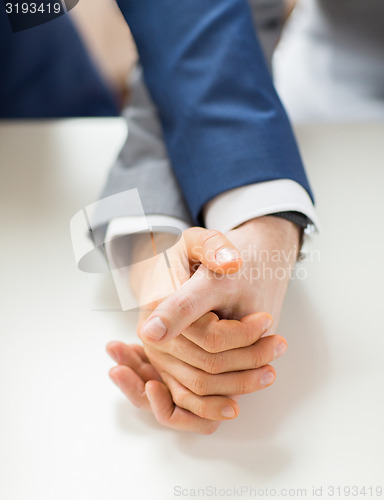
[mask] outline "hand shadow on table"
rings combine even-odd
[[[166,430],[155,422],[153,417],[145,412],[132,412],[124,401],[117,409],[118,425],[131,431],[146,434],[153,429],[157,434],[162,428],[168,448],[172,442],[184,454],[207,462],[220,460],[231,463],[245,471],[250,470],[256,476],[267,478],[280,472],[292,459],[292,451],[275,439],[278,430],[299,411],[300,405],[316,392],[325,381],[327,377],[329,362],[328,348],[318,308],[310,300],[301,282],[292,282],[288,293],[278,331],[288,340],[288,349],[286,354],[274,363],[277,373],[276,383],[269,388],[250,395],[242,396],[240,400],[240,415],[235,421],[223,423],[215,433],[209,436],[205,436]]]

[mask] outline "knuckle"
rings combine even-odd
[[[172,397],[175,404],[180,407],[183,408],[185,407],[186,397],[186,391],[184,390],[178,389],[172,391]]]
[[[203,348],[210,353],[214,354],[219,352],[222,351],[223,345],[223,336],[213,331],[208,330],[205,334],[204,336],[203,343]]]
[[[219,238],[224,238],[224,236],[220,231],[216,230],[206,230],[201,236],[201,242],[202,246],[204,246],[209,242],[210,242]]]
[[[195,227],[190,227],[186,229],[185,229],[182,234],[185,236],[188,236],[193,234],[194,228]]]
[[[245,328],[244,335],[244,339],[245,345],[249,346],[254,345],[257,341],[256,332],[251,328]]]
[[[172,310],[173,308],[178,314],[187,315],[187,316],[193,313],[195,309],[195,304],[194,299],[187,295],[178,295],[173,298],[170,305]]]
[[[263,354],[256,344],[253,348],[253,354],[252,352],[253,362],[254,368],[257,368],[261,367],[265,364]]]
[[[206,230],[201,237],[201,246],[206,259],[211,260],[209,259],[214,259],[216,247],[222,245],[223,239],[224,237],[222,233],[216,230]]]
[[[203,365],[204,367],[204,371],[205,371],[211,374],[218,374],[222,372],[223,371],[224,363],[224,358],[223,353],[218,352],[220,353],[207,353],[205,357]]]
[[[205,416],[205,407],[203,403],[200,399],[197,399],[193,404],[192,410],[194,414],[198,416],[203,417]]]
[[[207,379],[204,375],[205,374],[198,374],[200,375],[194,377],[191,382],[190,387],[191,389],[196,395],[201,396],[207,395],[208,386]]]
[[[175,357],[177,357],[179,351],[177,342],[178,338],[177,336],[176,338],[171,340],[171,341],[159,345],[155,345],[155,347],[151,346],[154,349],[163,353],[171,355]]]
[[[246,394],[250,392],[251,385],[250,374],[248,373],[242,373],[239,378],[238,383],[238,394]]]

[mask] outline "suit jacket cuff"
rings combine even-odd
[[[229,190],[217,196],[205,205],[203,212],[204,216],[205,226],[209,229],[216,229],[222,232],[226,232],[251,219],[261,216],[290,211],[302,213],[311,221],[318,232],[320,226],[314,206],[306,190],[298,183],[289,179],[280,179],[278,180],[257,183]]]

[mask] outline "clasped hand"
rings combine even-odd
[[[138,330],[143,346],[111,342],[107,347],[108,352],[118,365],[110,370],[110,377],[135,406],[151,411],[159,422],[165,426],[207,434],[212,433],[222,421],[235,418],[239,413],[238,396],[265,388],[274,383],[276,372],[270,363],[286,351],[286,340],[278,335],[264,335],[272,332],[272,314],[278,318],[292,267],[296,259],[299,234],[297,228],[289,222],[272,217],[263,217],[247,223],[225,235],[201,228],[191,228],[183,233],[183,238],[168,250],[167,254],[177,287],[176,291],[161,301],[153,301],[141,309]],[[254,255],[247,262],[242,262],[241,253],[251,240],[255,248],[282,249],[286,257],[283,263],[287,270],[286,279],[277,279],[272,271],[283,262],[269,262],[270,269],[269,278],[254,272],[265,266],[265,261]],[[156,261],[148,263],[148,268],[140,267],[140,276],[134,274],[130,276],[132,287],[142,303],[147,302],[154,287],[164,279],[164,270]],[[253,281],[247,270],[259,278]],[[142,247],[139,240],[138,251]]]

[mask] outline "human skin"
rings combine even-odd
[[[126,346],[120,343],[110,343],[107,350],[119,365],[110,371],[111,377],[132,402],[138,406],[152,411],[159,422],[170,427],[204,433],[214,432],[221,420],[236,417],[239,411],[237,403],[230,395],[253,392],[269,385],[275,380],[275,370],[268,364],[285,351],[286,341],[278,335],[263,336],[270,326],[271,316],[275,317],[275,323],[270,332],[275,331],[292,268],[296,259],[301,231],[294,224],[279,218],[269,216],[248,221],[225,235],[242,254],[247,250],[249,254],[238,273],[225,274],[206,269],[212,262],[199,267],[193,275],[188,277],[190,269],[186,269],[184,258],[184,277],[176,262],[177,249],[172,246],[171,260],[181,283],[185,284],[164,300],[147,307],[140,320],[138,330],[144,346]],[[166,334],[158,341],[146,335],[145,323],[149,312],[149,320],[157,316],[166,326]],[[220,240],[223,235],[213,233],[209,240]],[[149,269],[147,277],[143,276],[143,284],[154,274]],[[266,265],[269,274],[263,274]],[[270,255],[280,256],[271,260]],[[188,260],[196,263],[196,257]],[[250,242],[253,247],[249,253]]]

